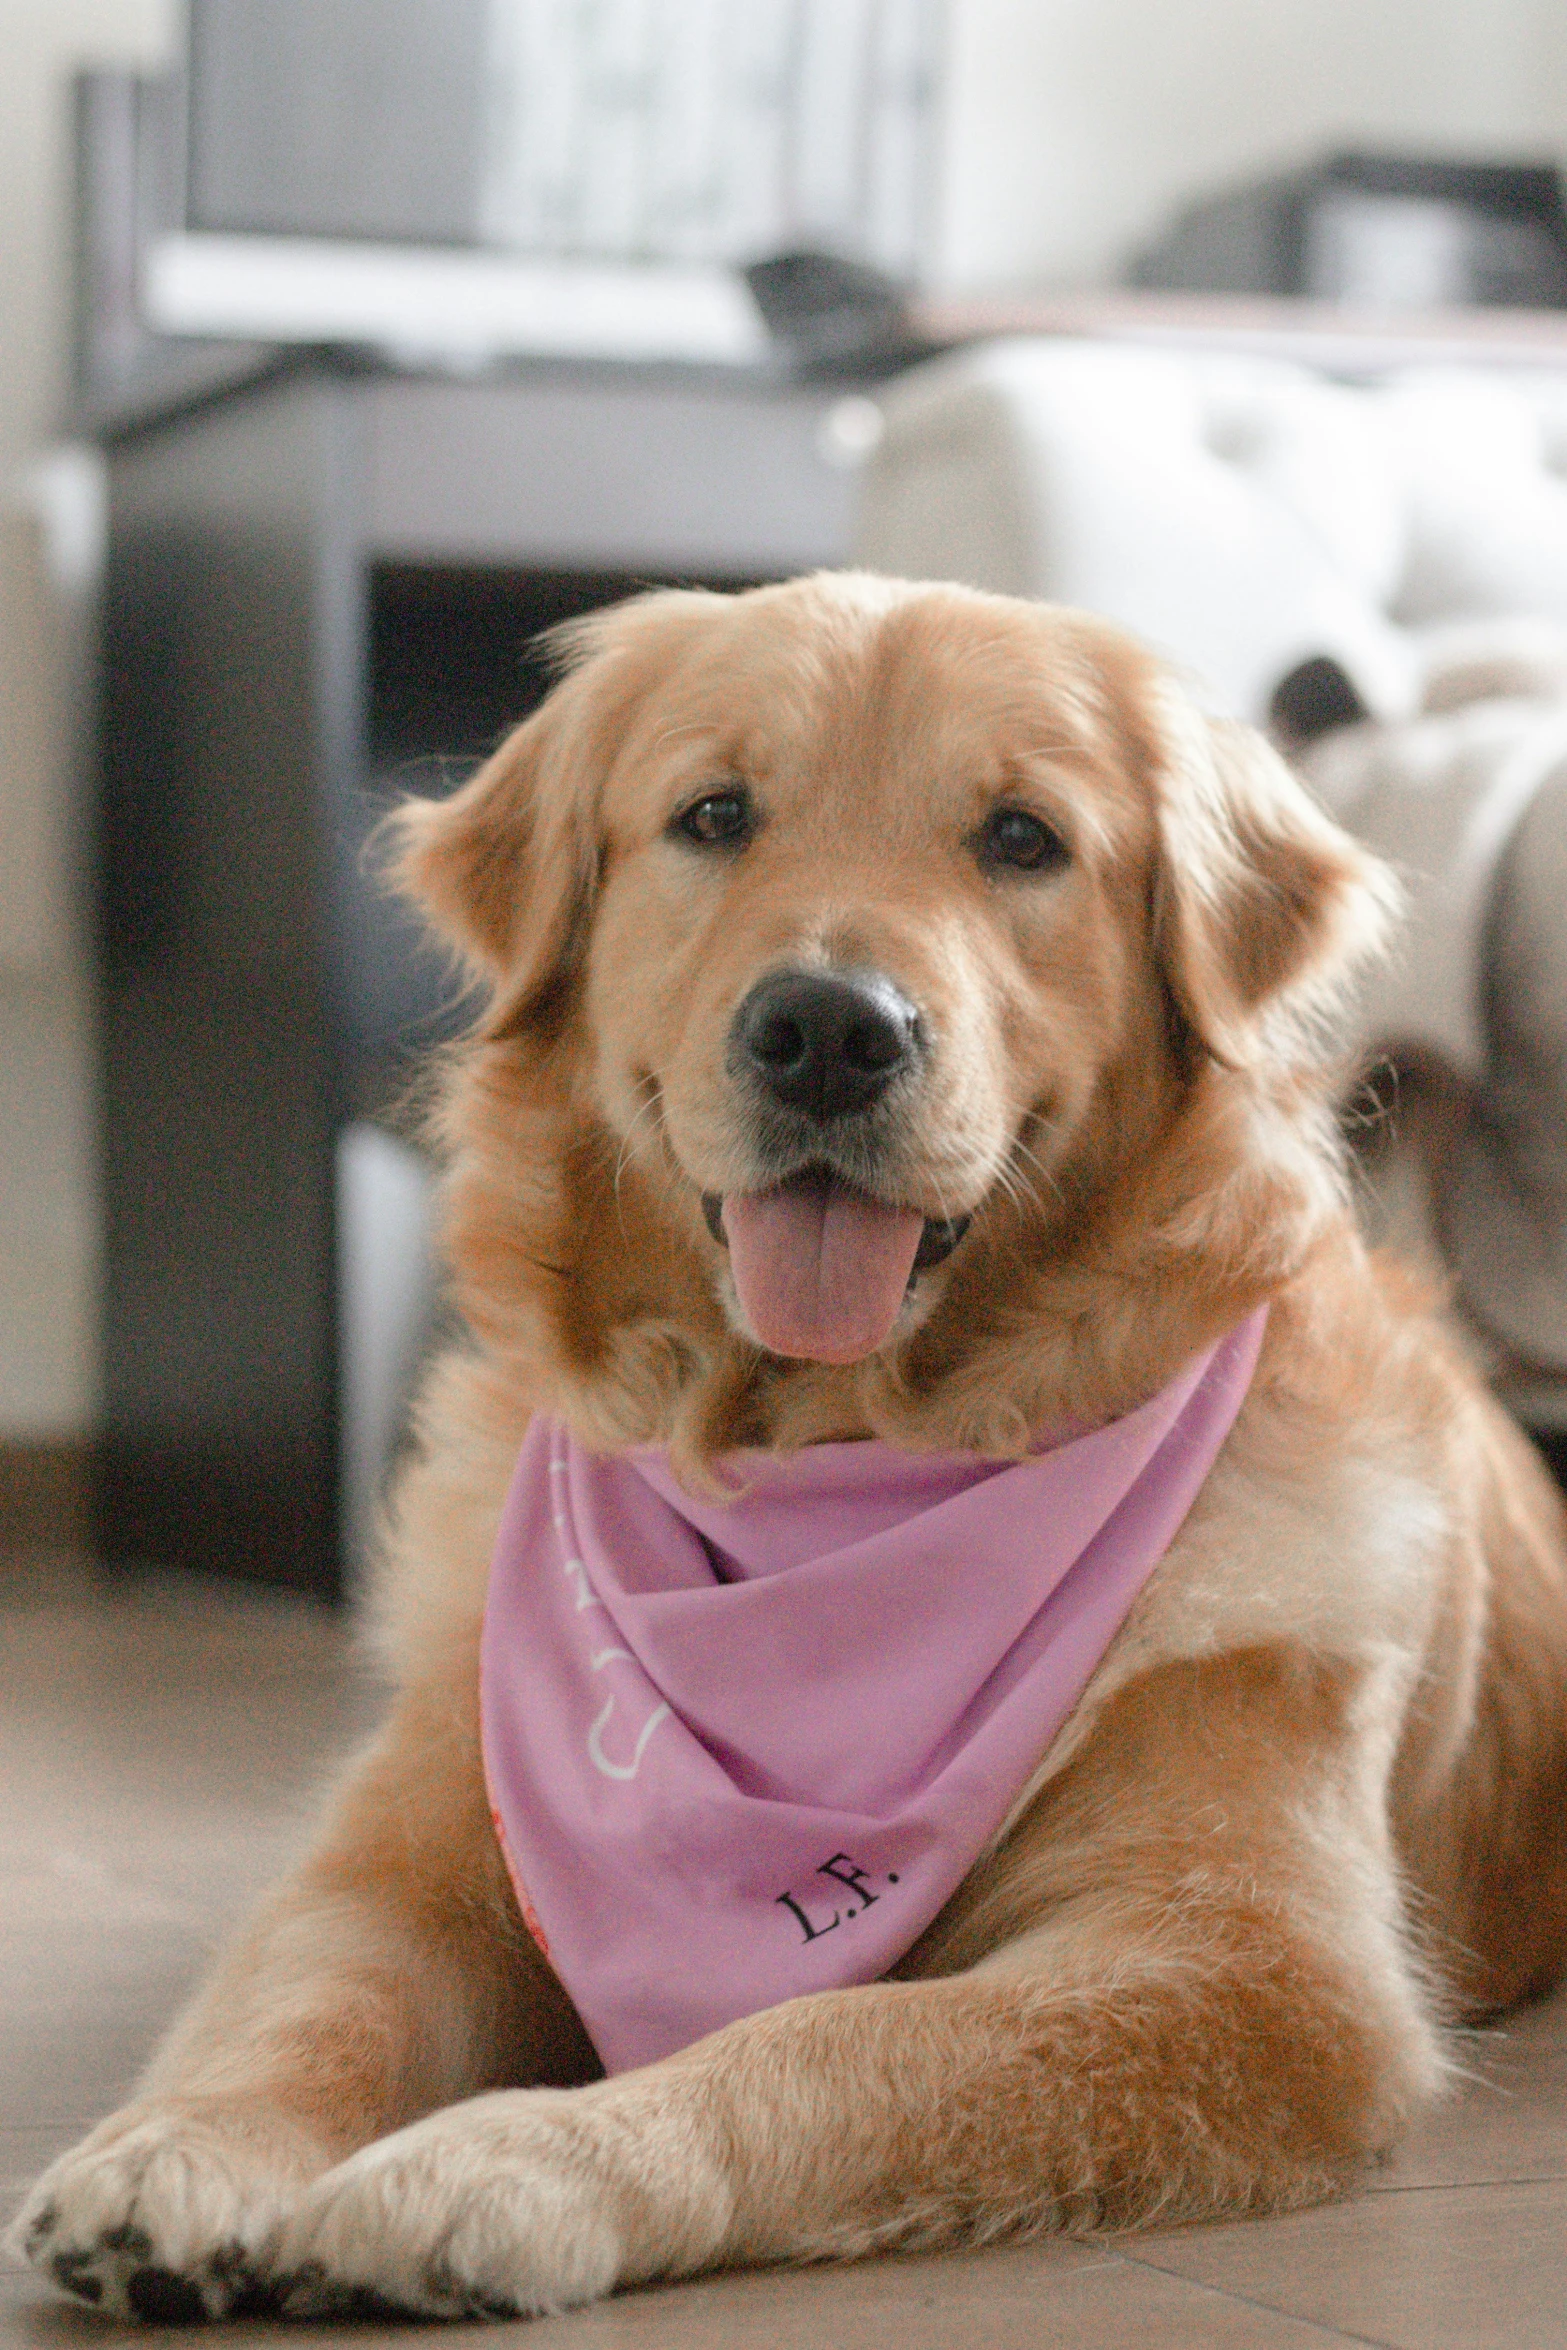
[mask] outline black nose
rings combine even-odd
[[[795,971],[776,973],[758,982],[739,1007],[731,1032],[731,1058],[760,1079],[779,1102],[823,1120],[869,1108],[915,1057],[919,1032],[915,1009],[886,976],[873,972],[838,975]]]

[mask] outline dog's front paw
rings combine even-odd
[[[108,2314],[164,2322],[200,2322],[265,2298],[265,2251],[298,2187],[320,2164],[286,2123],[268,2116],[150,2104],[123,2109],[50,2167],[26,2198],[7,2241],[68,2293]]]
[[[536,2315],[588,2301],[608,2291],[621,2275],[624,2250],[589,2150],[590,2129],[572,2113],[580,2092],[501,2092],[444,2110],[360,2151],[315,2183],[288,2218],[274,2252],[274,2274],[288,2314],[313,2316],[388,2309],[439,2317]]]
[[[690,2165],[662,2175],[655,2136],[620,2115],[612,2083],[582,2091],[503,2091],[448,2108],[359,2152],[310,2187],[288,2219],[274,2253],[274,2274],[285,2311],[302,2317],[393,2310],[437,2317],[532,2315],[557,2311],[598,2298],[618,2283],[691,2266]]]

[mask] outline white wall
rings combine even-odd
[[[56,430],[63,395],[69,286],[65,73],[73,62],[158,55],[172,36],[175,0],[0,0],[0,1435],[52,1439],[90,1426],[97,1392],[93,1297],[97,1244],[90,1075],[90,1011],[73,874],[71,639],[75,615],[48,578],[36,525],[16,489]]]
[[[952,79],[937,260],[939,282],[953,288],[1084,284],[1106,275],[1183,197],[1341,142],[1534,155],[1567,151],[1567,10],[1563,0],[950,0]]]

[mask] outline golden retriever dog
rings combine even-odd
[[[398,878],[484,986],[483,1010],[439,1074],[446,1254],[466,1333],[429,1375],[388,1533],[383,1615],[397,1688],[384,1729],[348,1774],[301,1869],[259,1911],[153,2060],[134,2099],[47,2172],[16,2224],[31,2259],[82,2300],[148,2317],[382,2306],[441,2316],[547,2311],[700,2269],[1288,2210],[1349,2191],[1444,2085],[1444,2032],[1547,1989],[1567,1948],[1567,1554],[1558,1492],[1410,1279],[1359,1239],[1335,1119],[1337,1006],[1390,925],[1394,888],[1248,730],[1208,719],[1163,664],[1096,618],[946,587],[831,574],[738,595],[655,593],[571,628],[556,689],[464,789],[400,814]],[[496,1523],[532,1414],[551,1414],[594,1457],[654,1445],[692,1493],[721,1487],[729,1455],[856,1442],[1009,1461],[1131,1413],[1264,1306],[1266,1336],[1243,1403],[1183,1523],[976,1862],[890,1972],[746,2013],[668,2055],[609,2075],[513,1894],[480,1767],[479,1645]],[[756,1263],[737,1281],[728,1206],[796,1185],[913,1221],[919,1249],[851,1329]],[[863,1086],[782,1112],[734,1041],[757,990],[780,980],[868,990],[887,1016]]]

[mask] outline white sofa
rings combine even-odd
[[[1101,610],[1192,666],[1239,715],[1265,722],[1278,681],[1309,656],[1330,654],[1347,664],[1376,716],[1415,710],[1431,635],[1455,624],[1526,613],[1567,623],[1567,378],[1488,375],[1478,370],[1417,371],[1358,386],[1330,381],[1288,361],[1070,341],[1016,340],[977,346],[908,373],[881,394],[882,435],[864,470],[857,554],[869,566]]]
[[[1456,1075],[1465,1107],[1436,1203],[1439,1244],[1475,1320],[1496,1345],[1505,1377],[1532,1417],[1567,1423],[1567,378],[1428,368],[1357,383],[1331,381],[1289,361],[1113,344],[1018,340],[971,348],[912,371],[879,396],[884,429],[865,470],[855,556],[867,567],[1088,607],[1114,618],[1188,667],[1217,705],[1274,728],[1335,812],[1404,868],[1413,906],[1403,953],[1365,1000],[1365,1042],[1413,1065],[1419,1047]]]

